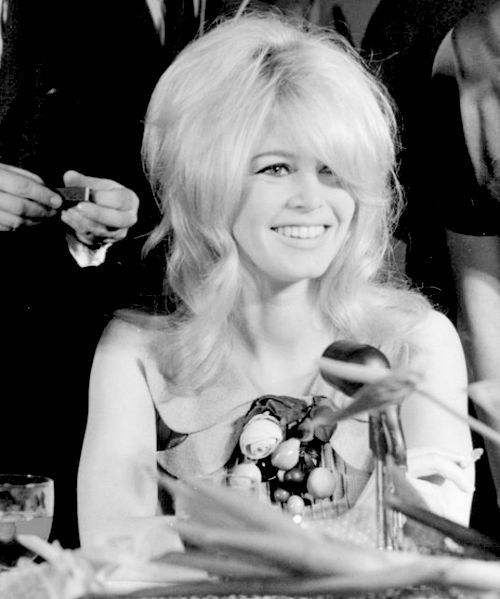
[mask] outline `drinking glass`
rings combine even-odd
[[[48,539],[52,525],[54,506],[54,484],[52,479],[42,476],[23,474],[0,474],[0,570],[9,568],[15,565],[20,557],[35,557],[33,553],[16,541],[16,534],[29,534],[38,536],[44,540]]]

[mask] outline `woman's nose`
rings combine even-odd
[[[324,190],[317,174],[307,174],[296,177],[295,187],[289,200],[289,208],[300,209],[307,211],[313,210],[319,207],[322,203]]]

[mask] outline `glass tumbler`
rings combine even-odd
[[[20,557],[35,557],[32,552],[16,541],[17,534],[28,534],[35,535],[44,540],[48,539],[52,525],[54,510],[54,484],[52,479],[43,476],[24,474],[0,474],[0,570],[9,568],[15,565]]]

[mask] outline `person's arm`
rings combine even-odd
[[[458,318],[458,325],[464,344],[471,369],[471,380],[476,381],[487,380],[500,381],[500,239],[496,236],[475,236],[448,231],[447,235],[452,269],[455,277],[459,309]],[[490,466],[498,496],[500,487],[500,448],[485,440]],[[476,406],[479,418],[500,432],[500,416],[485,412]]]
[[[472,368],[472,376],[473,380],[500,379],[500,239],[496,236],[476,236],[447,231],[448,244],[452,268],[455,276],[459,314],[458,326],[461,333]]]
[[[14,232],[19,229],[39,225],[56,215],[62,204],[62,199],[53,191],[46,187],[40,177],[26,170],[5,164],[0,164],[0,233]]]
[[[89,412],[78,477],[78,514],[81,545],[92,545],[107,534],[126,533],[137,525],[138,520],[143,519],[147,523],[157,512],[156,441],[155,415],[154,407],[142,369],[141,350],[143,344],[141,332],[132,325],[115,320],[106,330],[97,348],[91,375],[89,395]]]
[[[65,186],[92,187],[92,202],[82,202],[68,209],[64,209],[62,198],[53,190],[47,187],[39,176],[29,171],[6,164],[0,164],[0,233],[12,233],[18,230],[36,226],[59,217],[67,226],[66,238],[68,250],[80,267],[101,265],[106,257],[106,251],[112,244],[125,238],[130,228],[136,223],[139,201],[135,193],[114,181],[92,177],[88,177],[74,171],[68,171],[64,176]]]
[[[423,396],[415,392],[402,404],[402,421],[409,454],[409,475],[432,509],[451,519],[466,525],[469,521],[474,482],[474,466],[472,458],[472,443],[469,427]],[[428,391],[434,394],[465,416],[467,415],[467,378],[465,360],[458,334],[448,319],[434,310],[413,333],[411,343],[415,349],[410,357],[410,368],[423,374],[422,385]]]

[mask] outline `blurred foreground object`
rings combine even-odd
[[[187,483],[165,478],[162,482],[184,506],[184,519],[155,528],[150,527],[141,542],[144,550],[149,543],[149,551],[138,552],[132,538],[109,539],[101,548],[63,552],[59,545],[46,543],[37,538],[26,536],[19,539],[46,559],[47,563],[40,565],[22,565],[0,577],[0,595],[13,599],[71,599],[108,595],[113,587],[108,584],[122,565],[134,570],[138,581],[151,581],[151,587],[140,596],[245,595],[286,595],[293,596],[331,593],[393,591],[422,585],[439,587],[439,593],[459,587],[470,592],[497,590],[500,586],[500,564],[495,561],[444,556],[420,555],[414,552],[384,551],[363,547],[313,528],[298,526],[275,508],[258,503],[239,489],[215,486],[201,482]],[[186,547],[172,545],[172,526],[178,531]],[[178,578],[184,568],[185,578]]]
[[[165,554],[161,559],[166,562],[186,565],[203,564],[209,571],[216,572],[222,579],[209,582],[171,586],[164,592],[172,596],[194,594],[281,594],[288,595],[324,593],[339,591],[371,591],[425,584],[445,586],[460,586],[482,590],[498,588],[500,584],[500,565],[495,562],[439,556],[423,556],[416,553],[384,551],[363,547],[305,526],[298,526],[274,508],[257,504],[239,490],[163,480],[176,498],[181,496],[184,507],[189,516],[175,525],[186,545],[186,552]],[[254,569],[250,577],[239,574],[238,564]]]
[[[99,592],[105,589],[96,576],[96,572],[89,561],[81,557],[77,552],[69,551],[63,551],[57,543],[51,545],[30,535],[24,535],[25,545],[34,552],[43,555],[48,561],[42,564],[35,564],[30,561],[22,559],[17,567],[0,575],[0,596],[10,599],[77,599],[91,592]]]

